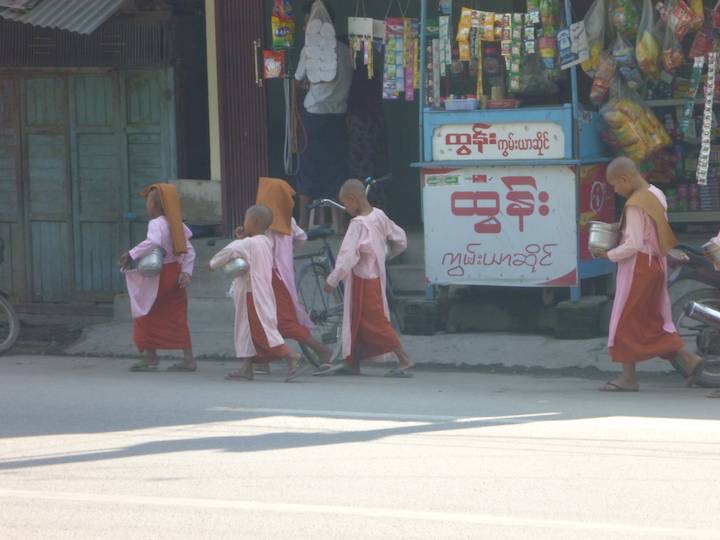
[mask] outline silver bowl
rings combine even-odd
[[[161,273],[163,265],[163,261],[166,254],[164,249],[157,247],[152,250],[149,254],[141,258],[137,263],[137,269],[140,274],[145,277],[156,277]]]
[[[608,251],[618,246],[620,237],[619,229],[617,224],[611,224],[595,221],[591,221],[589,224],[589,228],[588,247],[590,250],[597,249]]]
[[[709,241],[702,246],[703,251],[707,259],[711,261],[714,265],[720,265],[720,247],[713,242]]]
[[[223,266],[223,270],[224,274],[230,277],[234,278],[244,274],[248,272],[249,268],[249,264],[242,258],[238,257],[230,261]]]

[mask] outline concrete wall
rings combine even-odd
[[[183,215],[186,222],[193,225],[213,225],[222,223],[221,186],[220,182],[216,182],[205,180],[198,180],[176,179],[169,182],[177,186],[180,197]]]

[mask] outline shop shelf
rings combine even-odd
[[[682,212],[670,212],[668,215],[670,223],[700,223],[720,221],[720,210],[716,211],[704,211]]]

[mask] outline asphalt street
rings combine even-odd
[[[412,380],[384,379],[381,370],[370,370],[362,377],[303,378],[292,384],[283,384],[284,368],[250,383],[224,381],[233,365],[203,361],[197,374],[128,373],[129,360],[38,356],[0,356],[0,535],[2,539],[318,538],[629,539],[720,539],[720,400],[705,399],[706,390],[685,388],[676,376],[647,375],[639,394],[597,393],[601,380],[551,376],[497,375],[463,371],[419,371]]]

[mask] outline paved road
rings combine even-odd
[[[130,374],[124,360],[15,356],[0,358],[0,535],[1,539],[318,538],[629,539],[720,538],[720,400],[705,399],[706,391],[685,389],[673,377],[653,378],[639,394],[609,395],[594,391],[600,381],[563,378],[488,375],[475,373],[421,372],[412,380],[387,380],[377,376],[304,379],[294,384],[282,384],[281,373],[250,384],[223,381],[228,366],[205,362],[197,374]]]

